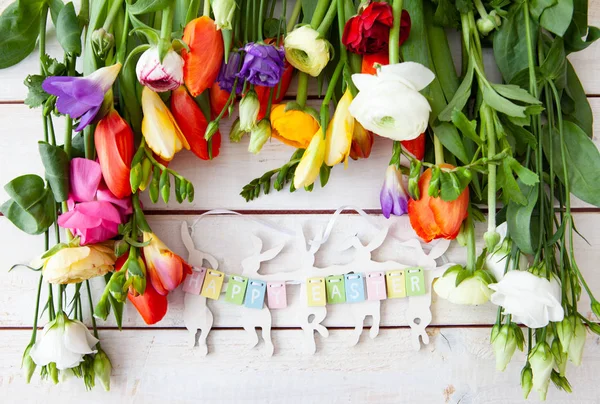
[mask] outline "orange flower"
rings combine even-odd
[[[361,158],[368,158],[370,155],[374,139],[374,135],[369,131],[365,130],[359,122],[355,120],[351,146],[350,152],[350,156],[353,160],[357,160]]]
[[[278,86],[273,87],[273,97],[272,104],[274,105],[280,103],[283,99],[289,87],[290,83],[292,79],[294,69],[292,65],[285,61],[285,68],[282,74],[281,79],[281,87],[279,91],[279,97],[277,97]],[[259,121],[265,116],[266,110],[268,103],[269,93],[271,88],[263,86],[255,86],[255,90],[258,96],[260,103],[260,108],[258,118]]]
[[[119,199],[125,198],[131,194],[130,178],[130,167],[134,152],[134,136],[130,127],[124,119],[120,116],[116,110],[112,109],[105,117],[101,119],[94,132],[95,144],[103,177],[109,190]]]
[[[313,116],[306,112],[298,110],[291,110],[285,111],[286,104],[279,104],[273,106],[270,117],[272,129],[272,137],[277,139],[284,143],[297,148],[307,148],[312,139],[314,134],[319,130],[320,126],[318,121]]]
[[[218,82],[215,82],[210,88],[209,96],[210,100],[211,113],[215,116],[218,116],[226,104],[231,94],[228,91],[224,90],[219,86]],[[222,118],[228,117],[228,111],[226,110]]]
[[[387,50],[382,52],[373,54],[367,54],[363,55],[361,70],[361,73],[376,75],[376,69],[374,66],[375,62],[381,65],[385,65],[389,64],[389,58]]]
[[[204,91],[212,86],[216,79],[223,59],[224,49],[221,31],[218,30],[213,20],[206,16],[202,16],[191,21],[186,25],[182,39],[189,47],[189,52],[184,49],[181,54],[184,60],[184,81],[192,96],[196,97]]]
[[[171,291],[177,288],[184,280],[187,274],[191,273],[191,267],[179,256],[174,253],[153,233],[143,232],[143,242],[149,242],[149,244],[142,248],[147,267],[149,277],[152,285],[158,294],[162,295],[166,295]]]
[[[454,239],[458,236],[462,222],[468,217],[469,191],[468,187],[464,190],[456,200],[449,202],[443,200],[439,197],[433,198],[428,195],[428,190],[432,174],[432,170],[429,167],[421,176],[418,183],[421,196],[419,200],[410,199],[408,205],[408,212],[411,224],[417,235],[427,242],[437,238]],[[455,168],[451,165],[442,163],[441,168]]]

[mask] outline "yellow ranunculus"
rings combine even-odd
[[[352,142],[355,120],[350,114],[348,110],[353,98],[349,89],[347,89],[341,98],[338,103],[332,119],[328,126],[326,136],[326,142],[325,163],[329,166],[333,166],[339,163],[343,160],[347,162],[347,160]]]
[[[114,265],[116,258],[112,247],[109,242],[99,244],[74,247],[67,247],[46,258],[40,258],[31,263],[33,267],[42,267],[42,272],[45,280],[50,283],[55,284],[61,284],[78,283],[96,276],[101,276],[114,269]]]
[[[297,148],[306,148],[311,141],[315,132],[320,128],[319,122],[313,116],[306,112],[298,110],[291,110],[285,111],[286,104],[278,104],[273,107],[271,113],[270,118],[272,129],[272,136],[284,143]]]
[[[149,148],[163,159],[167,161],[172,160],[175,154],[183,148],[190,149],[189,145],[177,124],[173,116],[158,94],[144,86],[142,93],[142,102],[143,116],[141,131]]]
[[[318,176],[325,157],[325,140],[321,129],[319,129],[313,136],[311,141],[303,155],[295,171],[294,178],[294,187],[298,189],[302,187],[308,186],[314,183]]]

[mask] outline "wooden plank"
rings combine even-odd
[[[102,346],[108,353],[113,363],[111,390],[108,394],[99,386],[87,393],[81,380],[73,379],[55,386],[48,382],[39,382],[37,374],[30,385],[26,385],[19,368],[22,351],[29,339],[29,331],[4,331],[0,344],[0,386],[7,397],[25,402],[36,402],[42,395],[48,403],[76,403],[84,399],[87,403],[124,402],[132,403],[265,402],[316,403],[324,402],[431,403],[521,403],[520,370],[524,363],[524,354],[518,352],[504,373],[496,372],[493,353],[489,344],[489,329],[443,329],[430,329],[431,343],[418,352],[412,351],[407,329],[384,329],[376,340],[365,340],[354,347],[346,347],[349,330],[333,330],[327,340],[319,339],[317,355],[305,356],[301,348],[301,330],[277,330],[272,333],[277,348],[274,358],[264,358],[260,349],[248,350],[244,331],[215,331],[209,338],[210,355],[203,357],[184,343],[182,332],[160,330],[106,331],[101,332]],[[598,337],[589,335],[583,363],[580,367],[569,366],[566,373],[575,393],[567,394],[550,387],[546,403],[567,404],[596,403],[600,390],[595,371],[600,364],[600,348]],[[537,401],[537,393],[531,392],[532,401]]]
[[[193,238],[197,248],[213,255],[219,260],[219,268],[227,273],[241,273],[241,261],[252,254],[251,234],[256,234],[264,240],[264,249],[272,248],[285,238],[287,244],[281,254],[272,261],[261,267],[261,273],[270,274],[295,270],[301,254],[293,247],[293,241],[246,218],[235,216],[206,216],[197,223]],[[0,327],[16,327],[31,326],[33,315],[38,274],[23,268],[9,272],[0,269]],[[589,241],[589,245],[577,237],[575,248],[579,265],[592,291],[600,294],[600,273],[594,269],[600,260],[600,234],[596,230],[600,225],[600,215],[593,213],[579,213],[575,218],[579,230]],[[334,227],[330,240],[316,256],[317,265],[343,264],[352,261],[355,253],[353,249],[347,251],[342,258],[337,246],[351,234],[357,233],[365,245],[376,232],[358,215],[343,215]],[[446,325],[492,324],[495,320],[496,306],[489,304],[481,306],[458,306],[437,298],[434,294],[432,307],[433,325]],[[2,263],[6,267],[15,263],[26,263],[42,251],[42,238],[29,236],[18,231],[4,218],[0,218],[0,245],[11,246],[4,251]],[[187,252],[181,241],[180,232],[182,220],[192,224],[197,216],[150,216],[150,224],[160,238],[178,254],[187,259]],[[261,215],[259,219],[293,230],[294,225],[301,224],[308,238],[312,239],[318,228],[326,225],[330,215]],[[300,310],[303,305],[300,301],[299,286],[290,286],[288,290],[290,305],[287,309],[272,311],[273,327],[298,327]],[[241,327],[244,311],[237,306],[221,301],[210,301],[209,306],[215,317],[214,327]],[[406,299],[389,299],[381,304],[381,325],[386,326],[407,326],[404,314],[408,306]],[[180,289],[169,295],[169,313],[157,327],[183,327],[184,296]],[[324,324],[329,327],[352,327],[356,322],[348,305],[330,305]],[[398,240],[389,238],[373,255],[373,259],[380,262],[392,260],[413,264],[410,257],[397,257]],[[407,239],[413,233],[406,217],[392,219],[391,234],[399,240]],[[124,316],[124,326],[129,327],[145,326],[134,307],[128,304]],[[454,243],[445,256],[451,262],[464,263],[466,259],[466,250]],[[592,319],[588,298],[585,292],[580,304],[581,313]],[[95,279],[92,283],[94,296],[98,297],[104,285],[103,279]],[[371,216],[372,221],[380,225],[386,224],[386,219],[380,216]],[[477,240],[482,240],[484,226],[477,227]],[[115,326],[112,317],[101,326]],[[45,301],[46,289],[41,300]],[[85,308],[86,318],[89,311]]]
[[[228,208],[233,209],[302,210],[331,209],[350,204],[366,209],[380,209],[379,192],[391,152],[391,140],[377,137],[371,156],[368,160],[350,161],[347,170],[341,164],[334,168],[328,185],[323,190],[317,185],[311,194],[301,189],[290,195],[287,188],[280,192],[273,191],[268,195],[247,203],[239,194],[244,185],[265,172],[285,164],[294,150],[274,139],[266,144],[259,156],[247,152],[247,138],[237,145],[227,141],[231,120],[225,120],[222,124],[223,141],[220,156],[212,161],[202,161],[187,151],[180,152],[170,166],[192,181],[196,190],[196,197],[193,203],[178,204],[173,195],[169,204],[152,204],[148,199],[144,199],[146,208],[155,210]],[[0,150],[7,150],[6,158],[0,160],[0,184],[5,184],[15,177],[27,173],[43,173],[37,149],[37,143],[43,136],[40,110],[31,110],[25,105],[0,105]],[[56,119],[57,142],[62,143],[64,128],[62,119]],[[595,116],[600,116],[600,98],[589,98]],[[576,207],[590,207],[574,198],[572,205]],[[600,133],[600,120],[596,119],[594,128],[595,134]],[[0,202],[8,197],[5,191],[0,188]],[[600,148],[600,137],[596,134],[595,142]]]

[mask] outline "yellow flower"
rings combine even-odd
[[[347,159],[350,152],[355,124],[355,120],[350,114],[348,110],[353,98],[348,88],[338,103],[333,117],[328,126],[326,136],[326,142],[325,163],[329,166],[333,166],[339,163],[343,160],[347,163]]]
[[[294,178],[294,187],[298,189],[302,187],[308,186],[314,183],[318,176],[325,157],[325,140],[321,129],[319,129],[313,136],[311,141],[303,155],[295,171]]]
[[[146,87],[144,87],[142,94],[142,101],[143,117],[141,129],[146,142],[149,148],[163,159],[167,161],[172,160],[175,154],[183,148],[190,149],[189,145],[177,124],[173,116],[158,94]]]
[[[78,283],[93,277],[104,275],[108,272],[113,270],[116,257],[115,257],[111,243],[103,243],[100,244],[72,247],[66,247],[48,257],[35,260],[31,265],[34,267],[42,267],[42,272],[45,280],[50,283],[55,284],[61,284]]]
[[[297,28],[290,32],[284,39],[285,56],[288,62],[297,69],[314,77],[318,76],[330,60],[330,45],[325,39],[321,38],[317,30],[306,25]]]
[[[313,116],[306,112],[298,110],[291,110],[285,111],[286,104],[279,104],[274,106],[271,112],[270,118],[272,129],[272,136],[284,143],[297,148],[306,148],[311,141],[315,132],[319,130],[320,126],[319,123]]]

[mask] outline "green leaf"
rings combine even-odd
[[[593,113],[587,97],[582,85],[571,63],[567,61],[567,84],[561,100],[562,111],[566,119],[576,123],[591,139],[593,136]]]
[[[541,101],[534,97],[527,91],[523,89],[518,86],[510,84],[492,84],[492,86],[497,93],[504,97],[508,99],[520,101],[530,104],[541,104]]]
[[[594,143],[580,127],[569,121],[564,121],[563,126],[564,134],[563,138],[566,153],[565,160],[571,193],[580,199],[595,206],[600,207],[600,165],[600,153],[597,147]],[[545,126],[546,136],[543,135],[544,151],[549,161],[551,152],[554,171],[564,184],[564,173],[562,159],[560,136],[557,129],[552,130],[550,134],[547,133],[547,128]],[[552,136],[552,150],[550,150],[549,136]]]
[[[50,95],[43,90],[41,85],[46,77],[39,75],[28,75],[25,80],[24,83],[28,89],[28,93],[26,98],[23,102],[31,108],[36,108],[40,106],[48,99]]]
[[[27,174],[14,179],[4,186],[4,189],[13,200],[25,209],[29,209],[45,197],[45,185],[43,179],[37,175]]]
[[[38,144],[41,159],[45,169],[45,176],[52,190],[56,202],[62,202],[67,200],[69,191],[69,157],[61,147],[53,146],[46,142],[40,141]]]
[[[36,41],[39,34],[41,14],[42,8],[45,2],[41,0],[35,1],[18,0],[9,5],[0,16],[0,69],[6,68],[17,64],[31,53],[35,47]]]
[[[43,179],[36,175],[29,174],[15,178],[4,187],[11,198],[0,207],[0,212],[5,216],[16,226],[23,231],[29,234],[42,234],[54,221],[56,212],[54,199],[50,190],[45,188]]]
[[[463,112],[458,110],[454,110],[452,117],[452,121],[455,126],[459,129],[464,136],[472,140],[478,145],[482,145],[483,142],[476,132],[477,124],[475,120],[470,121]]]
[[[526,107],[520,106],[501,96],[492,88],[484,85],[483,90],[483,99],[489,106],[497,111],[513,117],[524,118],[526,117]]]
[[[441,181],[440,194],[441,199],[448,202],[456,200],[461,194],[471,181],[471,176],[464,171],[446,172],[442,170],[440,178]]]
[[[329,166],[325,164],[322,164],[319,175],[320,179],[320,183],[322,188],[326,186],[329,180],[332,167]]]
[[[453,98],[437,117],[441,121],[451,121],[454,110],[462,111],[470,97],[472,84],[474,75],[474,69],[471,59],[469,63],[465,77],[458,88]]]
[[[469,159],[461,138],[456,127],[453,125],[445,122],[433,128],[434,133],[438,138],[444,147],[446,148],[464,164],[469,164]]]
[[[456,9],[452,1],[448,0],[437,0],[437,7],[434,14],[433,19],[434,23],[437,25],[450,28],[457,28],[460,24],[460,13]]]
[[[530,186],[520,183],[518,185],[521,191],[525,195],[526,201],[525,205],[520,204],[511,201],[508,206],[506,215],[508,230],[512,240],[523,253],[530,254],[534,253],[531,228],[532,222],[532,213],[538,198],[538,189],[539,185]]]
[[[81,31],[73,3],[69,1],[61,10],[58,16],[56,24],[56,33],[58,41],[65,52],[72,55],[80,55],[82,50],[81,39]]]
[[[123,313],[125,304],[122,302],[117,301],[112,295],[113,294],[108,294],[108,298],[110,305],[112,308],[115,319],[117,326],[120,330],[122,329],[122,325]]]
[[[153,12],[160,11],[167,7],[174,0],[138,0],[132,5],[128,4],[127,9],[130,13],[135,15]],[[128,0],[129,4],[130,0]]]
[[[503,160],[501,176],[502,174],[502,178],[500,182],[502,183],[503,194],[506,200],[510,201],[510,203],[515,203],[521,205],[527,205],[527,200],[514,177],[510,162],[510,159],[507,158]]]
[[[559,36],[563,36],[570,25],[574,7],[573,0],[557,0],[554,5],[545,9],[541,15],[540,22],[541,26]]]
[[[515,158],[509,157],[507,159],[511,168],[518,176],[520,181],[526,185],[532,186],[539,182],[539,178],[537,174],[525,167],[520,164]]]
[[[567,63],[566,54],[564,47],[564,42],[562,38],[556,37],[553,41],[551,46],[540,68],[542,72],[547,79],[554,80],[560,77],[564,77],[566,74]]]

